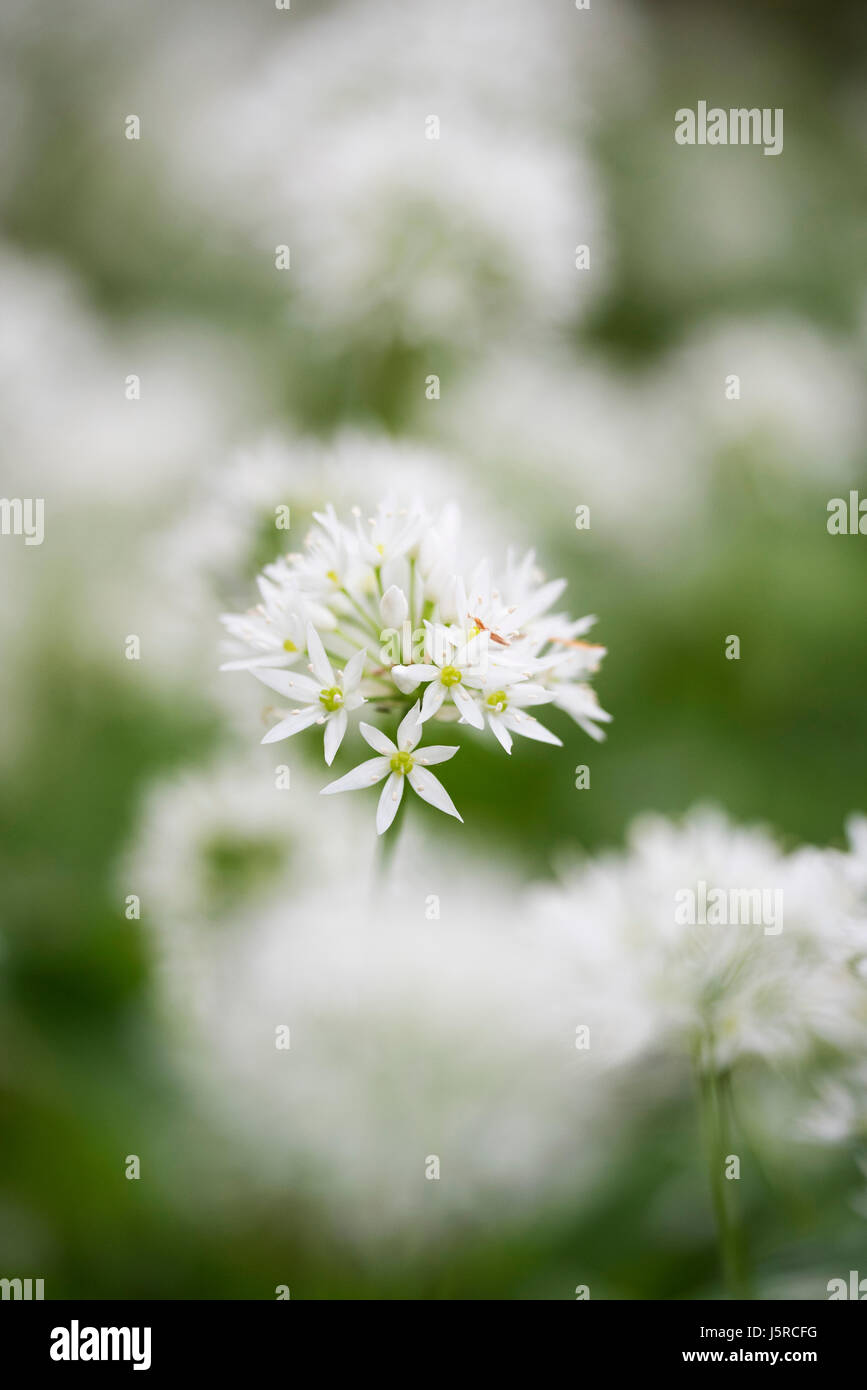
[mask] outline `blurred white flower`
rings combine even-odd
[[[536,919],[583,994],[598,1001],[617,1000],[617,1018],[630,1014],[629,1030],[619,1038],[607,1030],[603,1044],[619,1056],[650,1047],[675,1049],[688,1058],[699,1052],[703,1065],[718,1071],[751,1054],[773,1062],[812,1056],[821,1046],[863,1053],[867,1039],[867,980],[856,969],[867,948],[867,912],[842,871],[837,853],[807,848],[785,855],[765,831],[735,827],[716,811],[698,810],[677,825],[655,816],[643,816],[632,825],[626,853],[601,856],[567,873],[561,887],[541,889],[533,901]],[[753,922],[684,925],[677,920],[676,895],[702,882],[722,890],[780,891],[784,908],[783,930],[771,935]]]
[[[867,422],[863,373],[856,344],[818,329],[796,316],[769,315],[721,318],[706,323],[646,367],[627,369],[596,354],[583,356],[578,371],[573,356],[551,345],[522,352],[511,347],[481,356],[474,371],[464,372],[440,402],[435,416],[419,411],[418,428],[433,434],[445,449],[459,447],[478,462],[481,477],[508,489],[538,525],[547,517],[567,517],[579,501],[590,508],[593,532],[604,529],[605,546],[617,546],[650,568],[658,566],[660,540],[676,536],[679,547],[706,547],[718,494],[747,471],[794,496],[801,487],[852,477]],[[730,376],[739,377],[739,399],[726,395]]]
[[[243,75],[206,92],[194,90],[161,153],[185,199],[246,235],[255,255],[274,257],[274,246],[291,243],[291,268],[285,276],[290,302],[323,333],[360,334],[374,348],[395,337],[405,344],[444,339],[464,351],[496,332],[558,325],[580,315],[605,284],[603,227],[599,191],[574,114],[576,79],[568,56],[576,19],[506,0],[476,14],[454,0],[430,8],[391,0],[360,0],[291,24],[243,67]],[[575,271],[576,245],[593,247],[593,275]]]
[[[118,883],[141,894],[148,936],[155,952],[168,1042],[194,1097],[222,1122],[228,1148],[240,1150],[248,1181],[316,1203],[317,1217],[351,1240],[387,1243],[396,1232],[438,1244],[460,1229],[468,1213],[519,1223],[585,1190],[607,1161],[612,1087],[594,1085],[595,1053],[575,1047],[576,1002],[559,960],[540,948],[533,923],[520,909],[520,886],[508,866],[432,851],[424,836],[404,835],[396,851],[392,891],[377,889],[364,807],[337,797],[326,813],[301,769],[288,791],[275,790],[272,771],[257,753],[177,777],[152,788]],[[431,1154],[440,1159],[442,1180],[427,1182],[424,1165]]]
[[[398,847],[392,891],[378,890],[357,807],[341,798],[324,822],[303,771],[289,792],[273,790],[272,769],[243,759],[154,787],[120,881],[140,890],[157,956],[167,1025],[191,1084],[245,1151],[250,1178],[312,1197],[323,1217],[352,1238],[377,1242],[410,1228],[419,1240],[443,1239],[467,1210],[496,1212],[501,1222],[588,1199],[618,1142],[627,1144],[634,1115],[672,1093],[689,1096],[691,1057],[700,1042],[703,1064],[726,1069],[743,1057],[812,1064],[805,1073],[838,1081],[832,1139],[856,1123],[856,1058],[865,1056],[865,982],[851,966],[866,942],[863,906],[848,877],[849,854],[807,849],[784,855],[767,833],[734,827],[719,812],[695,811],[680,826],[654,816],[636,822],[626,851],[589,860],[560,882],[527,895],[506,864],[451,852],[445,871],[439,852],[411,832]],[[673,894],[700,875],[717,885],[781,885],[785,894],[785,930],[771,937],[755,927],[677,926]],[[786,1100],[775,1122],[802,1131],[800,1109]],[[432,1154],[442,1163],[443,1182],[427,1185],[423,1166]],[[365,731],[383,762],[395,754],[369,725]]]
[[[237,348],[211,328],[206,332],[192,323],[161,323],[138,320],[125,330],[100,319],[88,305],[84,287],[61,264],[27,258],[0,246],[0,292],[5,308],[0,327],[0,412],[5,488],[9,495],[43,496],[55,524],[65,512],[128,506],[158,514],[165,510],[168,496],[177,499],[248,413],[257,393]]]
[[[37,547],[1,545],[2,587],[16,598],[0,614],[0,638],[6,658],[0,665],[0,690],[5,716],[0,733],[0,757],[12,752],[34,715],[32,679],[48,652],[67,642],[80,664],[112,681],[134,674],[139,681],[178,681],[180,647],[188,661],[195,648],[186,630],[179,644],[151,640],[158,623],[172,628],[179,596],[197,587],[191,575],[180,589],[169,593],[148,565],[152,536],[174,509],[183,509],[211,459],[225,450],[227,438],[250,413],[258,415],[256,390],[238,348],[212,328],[205,333],[190,322],[106,321],[89,304],[84,285],[59,263],[0,245],[0,457],[4,494],[44,501],[45,542]],[[119,659],[127,633],[141,637],[145,659],[129,664]],[[212,598],[205,619],[198,609],[198,628],[212,638]]]

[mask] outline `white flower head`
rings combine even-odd
[[[324,725],[325,762],[330,767],[347,731],[350,714],[364,703],[401,724],[397,744],[368,724],[361,731],[381,757],[332,784],[327,790],[347,790],[387,778],[376,825],[380,833],[393,822],[407,776],[415,792],[450,815],[457,815],[446,793],[425,769],[425,761],[440,761],[456,750],[416,753],[421,724],[437,720],[474,728],[511,753],[514,735],[559,747],[562,740],[529,712],[531,706],[549,704],[564,710],[594,738],[601,738],[598,722],[608,720],[588,682],[605,651],[576,641],[594,621],[549,611],[564,591],[565,580],[546,581],[531,550],[517,560],[510,552],[499,574],[486,559],[465,565],[458,508],[446,503],[431,511],[418,499],[406,504],[390,496],[371,511],[354,507],[348,524],[330,504],[316,512],[302,553],[285,556],[268,565],[258,580],[261,603],[247,615],[224,615],[224,624],[240,648],[223,669],[245,669],[296,706],[269,730],[262,742],[275,742],[315,725]],[[407,713],[419,686],[424,686],[420,701]],[[300,671],[305,651],[310,675]]]

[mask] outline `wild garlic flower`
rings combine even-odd
[[[261,742],[270,743],[292,736],[313,724],[324,725],[324,748],[326,764],[330,766],[347,730],[349,713],[365,703],[365,697],[358,692],[365,659],[364,651],[357,652],[346,665],[343,671],[336,672],[328,659],[321,641],[314,628],[308,624],[306,644],[312,676],[281,671],[254,669],[253,674],[265,684],[291,700],[303,702],[300,708],[294,709],[267,732]]]
[[[565,711],[596,740],[605,737],[597,725],[612,718],[599,706],[588,682],[606,649],[578,640],[596,620],[550,612],[565,588],[565,580],[544,581],[532,551],[520,558],[510,554],[499,576],[485,559],[466,569],[458,510],[452,504],[433,514],[419,500],[403,506],[388,498],[368,517],[355,507],[350,525],[340,519],[332,505],[317,513],[302,553],[283,556],[267,566],[258,581],[261,602],[248,614],[224,614],[222,621],[234,642],[232,657],[222,669],[246,669],[297,707],[283,714],[261,741],[268,743],[323,725],[325,761],[330,766],[350,726],[351,715],[363,705],[395,721],[396,739],[367,723],[359,731],[379,755],[325,788],[328,792],[358,788],[389,778],[381,795],[376,824],[380,835],[394,821],[405,781],[426,801],[460,820],[450,798],[424,764],[451,757],[457,747],[417,750],[423,723],[440,721],[474,728],[511,753],[513,734],[561,747],[561,739],[527,711],[530,706],[549,704]]]
[[[438,779],[427,770],[430,765],[447,761],[459,751],[457,746],[430,746],[418,750],[422,732],[418,701],[400,723],[397,733],[397,745],[379,730],[365,723],[360,723],[360,731],[365,740],[380,755],[363,763],[344,776],[324,788],[322,794],[361,789],[378,783],[387,777],[378,805],[376,821],[377,833],[382,834],[393,822],[403,795],[404,783],[408,782],[416,794],[433,806],[462,821],[451,799]]]

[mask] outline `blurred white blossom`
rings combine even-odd
[[[157,975],[171,1047],[199,1102],[216,1114],[244,1155],[250,1179],[316,1199],[319,1214],[351,1238],[381,1241],[402,1230],[423,1241],[443,1241],[467,1215],[496,1211],[500,1220],[521,1219],[583,1189],[603,1159],[610,1092],[590,1085],[594,1053],[575,1049],[574,1000],[558,959],[541,950],[532,925],[518,909],[520,885],[505,866],[484,867],[452,851],[446,867],[421,838],[407,832],[396,852],[393,890],[377,885],[365,808],[343,797],[325,811],[302,769],[288,791],[275,790],[269,766],[244,756],[154,786],[120,879],[139,886],[158,965]],[[427,1156],[441,1159],[441,1181],[425,1181]],[[274,1041],[280,1028],[289,1030],[286,1050]]]
[[[696,810],[680,826],[657,816],[642,816],[632,825],[625,853],[601,855],[568,871],[559,887],[541,889],[534,899],[533,916],[581,990],[604,1016],[608,1001],[616,999],[618,1020],[626,1008],[631,1022],[625,1035],[606,1031],[604,1043],[619,1055],[646,1048],[673,1049],[715,1070],[724,1070],[743,1057],[756,1056],[772,1062],[812,1057],[820,1046],[863,1054],[867,1039],[867,904],[848,879],[846,855],[806,847],[786,855],[765,830],[733,826],[719,811]],[[757,922],[683,925],[676,914],[677,895],[701,882],[723,891],[780,892],[783,909],[782,930],[770,934]]]
[[[661,537],[674,537],[691,563],[695,547],[706,548],[719,494],[738,485],[745,471],[784,491],[787,499],[816,483],[841,488],[856,472],[867,419],[863,369],[856,346],[791,315],[711,320],[645,367],[626,368],[594,351],[579,360],[553,346],[524,352],[500,348],[479,358],[439,403],[435,418],[419,412],[418,425],[448,449],[463,448],[479,461],[481,474],[520,499],[530,516],[567,517],[578,501],[590,507],[592,528],[603,533],[606,546],[622,548],[632,558],[656,565]]]
[[[559,93],[572,82],[569,49],[576,19],[515,2],[471,8],[451,0],[437,6],[361,0],[350,7],[322,10],[274,37],[237,80],[198,97],[178,122],[164,155],[185,198],[197,200],[202,211],[242,229],[254,254],[273,257],[276,245],[290,245],[291,261],[286,292],[321,333],[359,333],[373,345],[394,335],[406,343],[445,339],[464,351],[492,332],[556,325],[580,316],[605,283],[604,235],[597,180]],[[596,258],[591,276],[575,271],[576,245],[590,245]]]

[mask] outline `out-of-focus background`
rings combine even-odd
[[[827,501],[867,487],[864,348],[867,341],[865,17],[861,6],[730,4],[411,0],[292,0],[291,9],[218,0],[148,5],[92,0],[61,8],[8,0],[0,18],[0,491],[46,502],[43,545],[2,536],[0,1274],[45,1278],[47,1297],[269,1298],[284,1283],[295,1297],[561,1298],[588,1283],[597,1297],[715,1298],[723,1291],[690,1086],[651,1051],[609,1090],[605,1111],[531,1019],[520,923],[501,928],[519,891],[576,855],[621,848],[636,815],[717,803],[734,822],[773,825],[779,844],[843,848],[846,815],[866,807],[864,537],[828,535]],[[555,713],[563,752],[528,743],[508,759],[471,740],[450,768],[449,787],[467,822],[460,836],[428,820],[425,868],[477,893],[468,930],[412,950],[400,919],[374,949],[335,935],[334,878],[364,877],[371,810],[319,802],[318,748],[293,744],[291,794],[274,793],[273,756],[259,757],[261,693],[244,674],[219,674],[220,612],[249,606],[256,570],[286,546],[272,524],[275,505],[291,505],[293,549],[317,506],[374,502],[387,489],[455,499],[496,546],[533,547],[546,574],[567,576],[569,611],[600,615],[594,635],[609,648],[596,688],[615,719],[601,747]],[[748,1095],[765,1142],[743,1185],[757,1296],[824,1297],[825,1281],[864,1260],[856,1142],[818,1149],[773,1122],[778,1093],[762,1079]],[[296,941],[294,1009],[319,1051],[272,1131],[268,1082],[252,1092],[243,1062],[272,957]],[[785,151],[677,146],[673,112],[699,102],[785,109]],[[402,1143],[421,1145],[417,1168],[447,1132],[464,1159],[456,1195],[404,1178]],[[549,1094],[527,1060],[537,1046],[558,1074]],[[575,790],[576,765],[591,767],[591,790]],[[142,1179],[125,1178],[126,1155],[141,1157]],[[577,505],[590,506],[591,529],[575,530]],[[724,659],[728,635],[740,637],[741,660]],[[141,920],[124,916],[129,894],[141,896]]]

